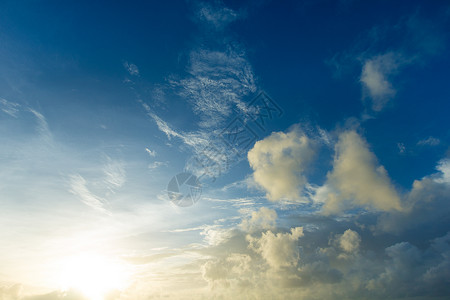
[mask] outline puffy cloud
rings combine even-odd
[[[436,180],[437,182],[446,183],[450,183],[450,159],[442,159],[444,160],[439,161],[438,165],[436,168],[442,175],[438,178]]]
[[[341,235],[337,239],[339,247],[346,252],[351,253],[358,251],[360,245],[361,239],[358,233],[350,229],[348,229]]]
[[[301,190],[306,183],[306,179],[304,175],[307,166],[313,158],[315,153],[316,143],[313,139],[309,138],[297,128],[287,133],[279,132],[274,132],[268,137],[255,143],[254,147],[248,152],[248,158],[250,165],[254,171],[253,176],[255,182],[267,192],[267,198],[273,201],[285,198],[299,200]]]
[[[363,66],[360,80],[364,89],[372,99],[372,108],[374,111],[378,111],[382,110],[388,101],[395,96],[396,92],[389,80],[389,76],[395,72],[399,65],[398,58],[392,53],[387,53],[387,54],[375,56],[365,61]]]
[[[278,269],[282,267],[286,267],[295,266],[299,259],[298,239],[304,235],[302,227],[296,227],[291,229],[291,233],[274,233],[270,230],[262,234],[261,238],[256,238],[249,235],[246,237],[249,242],[249,247],[262,256],[271,267]]]
[[[403,203],[405,207],[404,211],[394,212],[387,212],[379,216],[376,229],[380,231],[399,233],[405,230],[430,230],[433,232],[437,230],[439,233],[439,228],[444,228],[450,224],[450,207],[447,200],[450,199],[450,160],[444,159],[439,161],[436,168],[439,172],[414,181],[411,189],[404,197]]]
[[[210,282],[215,283],[219,282],[228,286],[230,281],[237,281],[241,280],[242,275],[249,271],[252,260],[251,256],[247,254],[233,253],[226,257],[208,261],[203,265],[202,270],[202,274],[205,279]]]
[[[370,151],[366,142],[354,131],[347,131],[340,134],[338,142],[335,147],[335,156],[333,166],[333,170],[327,174],[327,180],[326,184],[317,190],[314,199],[324,203],[323,210],[326,214],[339,212],[346,209],[357,207],[362,207],[381,211],[402,210],[400,198],[392,184],[386,171],[383,166],[378,165],[375,155]]]
[[[275,227],[276,223],[277,215],[276,211],[265,207],[261,207],[258,211],[252,211],[250,219],[244,219],[241,224],[241,228],[246,231],[251,231],[263,229],[271,229]]]

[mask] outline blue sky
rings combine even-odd
[[[416,1],[307,0],[296,1],[134,1],[126,4],[85,1],[4,1],[0,4],[0,157],[0,298],[10,299],[232,299],[447,299],[449,294],[450,260],[450,202],[449,57],[450,4],[446,1]],[[185,186],[177,195],[168,183],[180,173],[189,174],[200,186]],[[190,192],[200,192],[192,205]]]

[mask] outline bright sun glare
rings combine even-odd
[[[61,284],[63,289],[74,289],[80,292],[85,296],[92,300],[103,300],[105,295],[110,291],[124,289],[127,279],[127,273],[123,264],[118,261],[96,254],[83,254],[67,258],[63,263],[61,278]]]

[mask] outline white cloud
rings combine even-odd
[[[39,112],[33,109],[29,108],[28,109],[36,118],[38,122],[38,124],[37,129],[42,139],[43,138],[46,142],[50,142],[52,139],[52,135],[49,128],[48,124],[45,117]]]
[[[151,157],[155,157],[157,153],[156,152],[155,150],[150,150],[149,148],[145,148],[145,150]]]
[[[427,138],[422,140],[418,141],[417,145],[424,146],[435,146],[439,145],[441,141],[437,138],[431,136]]]
[[[103,172],[106,178],[105,180],[106,184],[111,188],[115,188],[114,189],[122,187],[122,186],[126,181],[126,171],[125,171],[123,162],[118,161],[114,161],[109,158],[108,157],[108,162],[103,168]]]
[[[276,224],[277,215],[276,211],[265,207],[261,207],[258,211],[252,211],[250,219],[244,219],[241,224],[241,228],[245,231],[251,232],[256,230],[267,229],[273,229]]]
[[[150,163],[148,166],[149,169],[154,170],[162,166],[167,166],[168,164],[167,162],[157,161]]]
[[[8,101],[6,99],[0,98],[1,110],[7,114],[13,117],[17,118],[17,114],[19,111],[20,104]]]
[[[358,233],[350,229],[347,229],[343,234],[338,236],[337,238],[337,242],[340,248],[346,252],[349,253],[357,252],[359,250],[360,242],[361,244],[361,239]]]
[[[405,209],[399,212],[387,212],[379,216],[376,226],[376,231],[399,233],[408,230],[424,228],[439,228],[450,223],[448,216],[450,212],[450,208],[447,201],[450,197],[450,163],[448,159],[440,160],[435,168],[440,172],[435,173],[413,182],[412,188],[404,197],[403,201]]]
[[[246,237],[249,242],[249,248],[260,254],[267,262],[272,267],[276,269],[284,267],[296,266],[300,257],[299,254],[298,239],[304,235],[302,227],[296,227],[291,229],[291,233],[274,233],[270,230],[262,233],[260,238],[249,235]]]
[[[394,74],[398,68],[400,63],[398,57],[393,53],[388,53],[383,55],[379,55],[366,60],[363,66],[360,80],[364,89],[368,94],[372,100],[372,109],[375,111],[381,111],[389,100],[395,96],[396,92],[390,81],[390,75]]]
[[[109,213],[105,207],[108,202],[104,199],[95,195],[87,189],[86,180],[82,176],[78,174],[74,174],[69,177],[70,181],[70,187],[69,191],[80,198],[82,202],[92,208],[101,212],[109,214]]]
[[[243,51],[238,52],[230,48],[224,51],[216,50],[198,49],[191,52],[190,56],[189,77],[178,81],[172,81],[173,86],[179,88],[178,93],[190,101],[193,107],[194,112],[200,116],[201,120],[199,124],[201,127],[208,128],[219,125],[223,125],[223,121],[231,114],[233,105],[240,109],[245,109],[246,105],[242,102],[242,98],[247,95],[256,91],[255,81],[252,69],[245,57]]]
[[[221,7],[220,5],[216,5],[221,2],[215,2],[216,6],[209,3],[202,3],[199,8],[198,13],[198,18],[205,23],[213,27],[218,30],[222,30],[230,23],[234,21],[240,17],[238,13],[231,9],[226,7]]]
[[[274,132],[268,137],[255,143],[254,147],[248,152],[248,158],[250,165],[254,171],[253,176],[255,182],[263,188],[267,193],[268,200],[281,200],[286,197],[289,200],[300,200],[300,193],[303,187],[306,183],[306,178],[304,175],[306,168],[313,158],[316,146],[315,141],[309,138],[297,128],[296,128],[287,133],[279,132]]]
[[[133,76],[137,76],[139,75],[139,71],[138,67],[134,64],[126,62],[123,63],[125,64],[123,64],[128,73]]]
[[[338,142],[335,147],[335,157],[333,165],[333,170],[327,174],[327,183],[316,192],[315,201],[325,202],[323,208],[324,213],[336,213],[346,209],[357,207],[363,207],[367,209],[373,209],[381,211],[402,210],[400,198],[392,184],[386,171],[383,166],[378,165],[375,155],[370,151],[366,142],[354,131],[348,131],[340,134]]]
[[[442,173],[441,177],[436,179],[437,182],[446,183],[450,183],[450,159],[443,159],[439,161],[437,166],[436,169]]]

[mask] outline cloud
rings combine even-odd
[[[445,183],[449,184],[450,182],[450,159],[443,159],[439,161],[437,166],[436,168],[442,175],[438,178],[435,180],[440,183]]]
[[[116,189],[122,187],[122,186],[126,181],[126,171],[125,171],[123,162],[118,161],[114,161],[109,158],[107,163],[103,168],[103,172],[106,178],[105,179],[105,183],[111,188]]]
[[[448,159],[443,159],[438,162],[436,168],[439,172],[426,176],[419,180],[414,181],[411,189],[404,197],[403,203],[405,207],[405,211],[396,212],[392,211],[379,216],[376,226],[377,231],[389,232],[398,234],[406,230],[413,230],[440,231],[446,226],[450,226],[450,208],[447,201],[450,197],[450,163]]]
[[[230,23],[234,21],[240,17],[240,15],[232,9],[218,5],[219,1],[213,4],[209,3],[201,3],[198,10],[197,15],[200,21],[207,25],[216,29],[217,30],[222,30]]]
[[[404,144],[405,143],[399,143],[401,142],[397,143],[397,147],[400,154],[404,154],[406,150],[406,148]]]
[[[324,202],[323,212],[327,214],[340,212],[346,209],[360,207],[382,211],[398,210],[402,210],[400,198],[391,182],[387,173],[383,166],[378,165],[375,155],[370,151],[366,142],[354,131],[347,131],[340,134],[338,142],[335,147],[335,156],[333,164],[333,170],[327,174],[327,180],[326,184],[318,189],[316,193],[315,199]]]
[[[37,129],[41,137],[42,138],[47,142],[51,142],[52,138],[52,135],[49,128],[46,118],[39,112],[33,109],[29,108],[28,109],[36,118],[38,122],[38,124]]]
[[[422,140],[418,141],[417,145],[422,146],[435,146],[439,145],[441,141],[437,138],[431,136],[427,138]]]
[[[343,250],[348,253],[353,253],[358,251],[361,241],[361,239],[358,233],[350,229],[347,229],[342,235],[338,235],[336,239],[336,241],[339,247]]]
[[[376,56],[366,60],[363,65],[360,80],[363,86],[363,91],[372,99],[372,109],[375,111],[380,111],[384,108],[388,101],[395,96],[396,92],[390,81],[390,76],[396,72],[400,65],[399,56],[391,52],[386,54]]]
[[[263,233],[260,238],[249,235],[246,237],[249,242],[249,247],[264,258],[270,266],[276,269],[284,267],[296,266],[299,259],[298,239],[304,235],[302,227],[296,227],[291,229],[291,233],[274,233],[270,230]]]
[[[150,150],[149,148],[145,148],[145,150],[151,157],[155,157],[157,153],[156,152],[155,150]]]
[[[274,132],[268,137],[255,143],[254,147],[248,152],[248,158],[250,165],[254,172],[253,175],[254,181],[267,192],[267,198],[273,201],[285,198],[292,200],[299,200],[301,191],[306,182],[305,172],[308,165],[314,157],[316,142],[308,137],[297,128],[296,128],[287,133],[279,132]]]
[[[99,197],[89,191],[86,184],[86,180],[82,176],[78,174],[73,175],[69,176],[70,182],[70,187],[69,191],[80,198],[82,202],[92,208],[101,212],[109,214],[105,207],[108,202],[104,199]]]
[[[0,299],[9,300],[19,300],[20,298],[21,292],[23,287],[19,284],[15,284],[7,285],[2,284],[0,287]]]
[[[271,229],[275,227],[276,223],[277,215],[276,211],[265,207],[261,207],[258,211],[252,211],[250,219],[244,219],[241,224],[244,231],[252,232],[252,231],[264,229]]]
[[[138,67],[134,64],[126,62],[123,63],[125,64],[123,64],[128,73],[133,76],[137,76],[139,75],[139,71]]]
[[[232,113],[233,106],[245,110],[246,105],[241,99],[248,94],[256,92],[256,86],[252,68],[246,59],[244,51],[237,49],[229,48],[225,50],[218,50],[198,49],[191,51],[190,56],[189,77],[178,81],[172,81],[172,85],[177,89],[178,94],[187,99],[192,104],[193,110],[201,119],[199,125],[204,128],[208,128],[223,124],[224,120]]]
[[[19,112],[20,104],[13,102],[7,101],[6,99],[2,98],[0,98],[0,106],[2,111],[11,116],[15,118],[17,118],[17,113]]]
[[[167,162],[157,161],[150,163],[148,166],[149,169],[154,170],[162,166],[167,166],[168,164]]]

